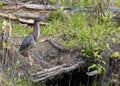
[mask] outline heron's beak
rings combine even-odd
[[[48,20],[44,18],[40,19],[44,22],[48,22]]]
[[[39,16],[41,17],[36,17],[34,20],[34,22],[44,22],[48,23],[48,20],[43,17]]]
[[[48,20],[41,16],[40,16],[36,18],[36,21],[43,22],[48,22]]]

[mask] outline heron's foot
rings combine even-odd
[[[30,55],[28,57],[29,64],[32,66],[34,61]]]

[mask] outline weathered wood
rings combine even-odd
[[[10,18],[8,13],[6,13],[0,12],[0,16],[2,17],[9,18],[14,20],[18,18],[17,17],[13,15],[12,14]]]
[[[14,11],[18,10],[23,6],[17,5],[14,5],[10,6],[3,6],[1,9],[4,11],[12,11],[10,10]]]
[[[27,19],[34,19],[36,17],[42,16],[46,18],[47,16],[48,18],[48,14],[46,13],[42,14],[41,12],[41,14],[37,12],[33,12],[35,13],[31,12],[22,11],[20,12],[16,12],[12,13],[16,16],[17,16]]]
[[[120,14],[120,8],[114,7],[110,7],[110,10],[113,12],[118,14],[119,12]]]
[[[32,82],[33,81],[34,82],[38,82],[46,79],[50,79],[56,76],[57,75],[71,71],[77,68],[82,67],[83,63],[84,64],[83,60],[82,62],[76,62],[78,63],[67,65],[69,64],[64,64],[57,66],[47,69],[43,69],[45,70],[39,72],[33,73],[31,75],[33,78]]]
[[[38,10],[50,10],[48,11],[60,9],[67,10],[71,10],[75,7],[64,6],[60,6],[48,5],[44,5],[30,4],[25,4],[24,3],[23,8],[27,9]]]
[[[98,74],[99,73],[98,70],[95,70],[85,73],[89,76],[93,76]]]
[[[24,17],[24,14],[21,18],[21,16],[16,16],[18,15],[11,14],[11,15],[10,17],[8,13],[4,13],[0,12],[0,16],[2,17],[9,18],[13,20],[15,20],[23,23],[32,24],[34,23],[34,20],[33,19],[37,16],[34,16],[34,17],[30,15],[29,14],[28,18],[23,18],[27,16],[26,14]],[[45,24],[45,25],[50,23],[46,22],[39,22],[39,24]],[[43,17],[41,16],[37,15],[39,16],[36,17]],[[30,16],[32,17],[30,18],[29,19]]]
[[[29,4],[25,4],[24,3],[23,8],[27,9],[31,10],[29,9],[34,10],[38,10],[36,11],[40,10],[44,10],[45,12],[45,10],[50,11],[60,9],[66,10],[62,12],[74,13],[78,12],[79,13],[83,12],[92,11],[92,8],[79,8],[75,7],[63,6],[59,6],[47,5],[43,5]],[[110,9],[111,11],[116,13],[120,13],[120,8],[114,7],[110,7]]]

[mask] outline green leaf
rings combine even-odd
[[[101,74],[102,74],[103,71],[101,67],[100,69],[98,66],[98,73]]]
[[[102,63],[105,65],[106,65],[106,63],[103,59],[101,62]]]
[[[116,0],[116,6],[119,7],[120,7],[120,0]]]
[[[99,74],[102,74],[102,72],[106,72],[106,70],[102,65],[98,64],[97,66]]]
[[[116,42],[115,38],[112,38],[112,42],[115,43]]]
[[[97,66],[98,65],[94,64],[88,67],[88,71],[90,71],[90,69],[93,69],[97,67]]]
[[[7,45],[5,41],[4,40],[2,44],[3,48],[7,48]]]
[[[10,67],[8,68],[6,69],[8,70],[6,70],[9,75],[11,71]]]
[[[113,52],[112,55],[113,58],[119,58],[120,60],[120,52]]]
[[[0,1],[0,7],[3,6],[3,2]]]
[[[108,43],[105,43],[107,48],[110,49],[110,47]]]
[[[15,65],[16,69],[17,68],[20,66],[20,62],[18,60]]]
[[[108,16],[105,16],[101,17],[101,19],[105,22],[109,20]]]

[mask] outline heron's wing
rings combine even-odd
[[[29,47],[31,43],[34,39],[33,35],[31,33],[30,35],[26,37],[23,41],[21,47],[20,45],[19,51],[21,51]]]

